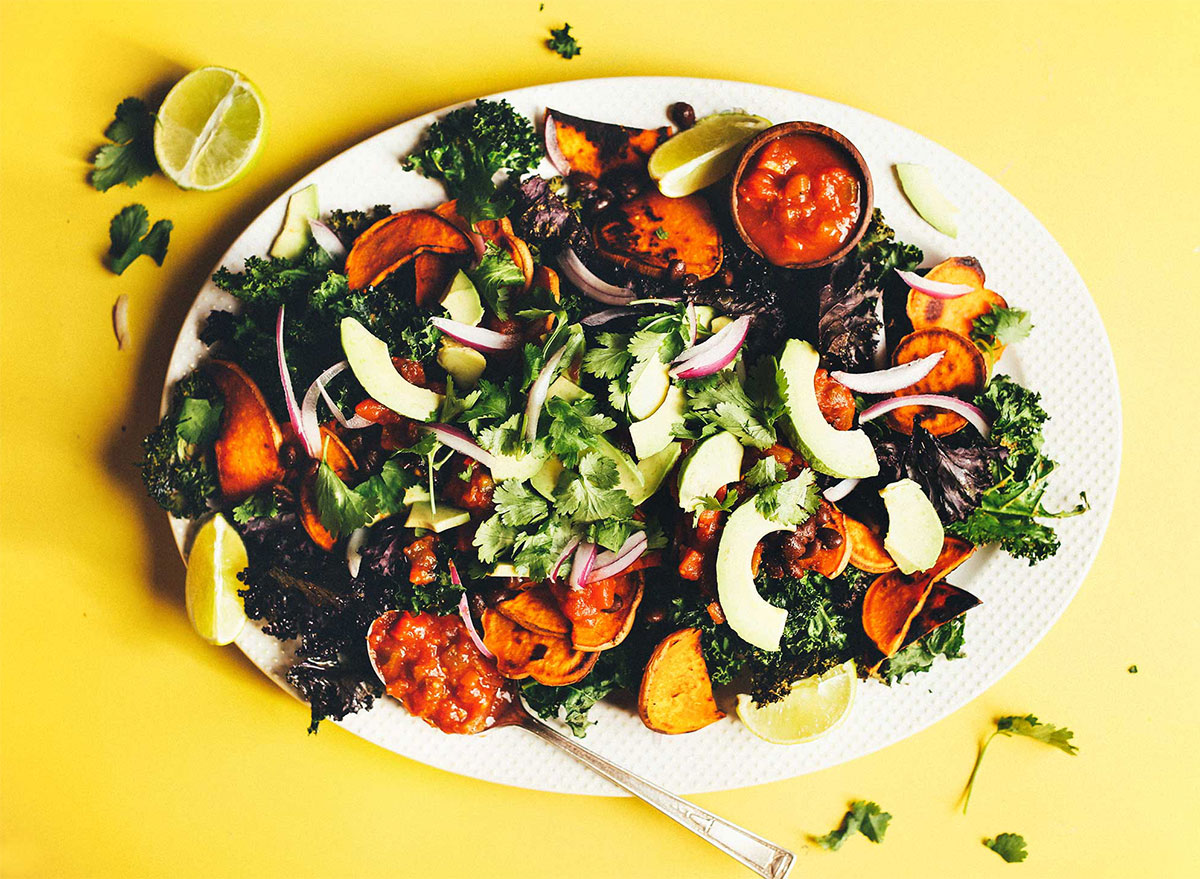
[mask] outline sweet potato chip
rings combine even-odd
[[[551,127],[559,150],[573,172],[584,173],[598,178],[612,171],[625,168],[644,169],[649,156],[658,145],[672,134],[672,129],[668,126],[652,129],[641,129],[579,118],[547,108],[544,125]]]
[[[368,285],[381,283],[390,273],[421,252],[448,254],[467,254],[474,250],[469,238],[451,222],[429,210],[409,210],[387,217],[371,226],[356,239],[346,259],[346,274],[351,289],[359,289]]]
[[[951,331],[939,327],[915,331],[901,339],[893,355],[894,365],[900,365],[944,350],[944,356],[927,376],[914,384],[896,392],[897,397],[917,394],[947,394],[969,400],[981,392],[987,382],[988,372],[986,361],[978,348],[971,340]],[[953,412],[925,407],[901,407],[888,413],[889,422],[897,430],[906,434],[912,434],[914,420],[919,418],[923,427],[936,437],[951,434],[966,426],[966,420]]]
[[[640,571],[627,570],[605,583],[590,584],[589,588],[611,589],[612,604],[589,616],[567,616],[571,624],[571,641],[576,649],[589,652],[599,652],[616,646],[622,642],[633,626],[637,610],[643,596],[644,577]]]
[[[498,240],[500,236],[513,234],[514,230],[511,221],[506,217],[492,220],[480,220],[475,223],[474,230],[487,242],[493,242]],[[451,222],[464,233],[472,231],[470,224],[456,212],[457,200],[451,200],[435,207],[434,212]]]
[[[974,257],[954,257],[944,261],[929,271],[926,277],[930,280],[972,286],[972,292],[956,298],[941,300],[915,290],[909,292],[906,310],[914,329],[943,328],[970,339],[974,319],[991,311],[994,306],[1007,307],[1006,300],[996,292],[986,289],[984,270]],[[1003,349],[1001,345],[994,354],[997,360]]]
[[[332,550],[337,539],[321,522],[316,499],[315,484],[319,458],[311,464],[301,480],[298,492],[299,511],[302,524],[310,537],[316,544],[327,551]],[[329,428],[322,426],[320,430],[323,444],[322,457],[334,472],[345,482],[357,468],[356,462],[347,448]]]
[[[875,644],[884,657],[889,657],[900,648],[912,622],[924,605],[932,585],[932,580],[927,575],[906,576],[894,571],[878,577],[872,584],[864,597],[862,619],[864,631]]]
[[[283,435],[260,390],[242,368],[231,362],[214,360],[207,363],[206,370],[224,397],[220,433],[215,443],[215,451],[219,482],[224,500],[235,503],[282,480],[285,474],[279,462],[279,451],[283,441]]]
[[[532,678],[540,683],[550,686],[560,686],[577,682],[587,676],[599,655],[575,650],[565,636],[533,632],[517,624],[503,614],[489,608],[484,611],[482,621],[484,645],[496,656],[497,666],[501,674],[510,679]]]
[[[414,256],[413,263],[415,286],[415,302],[422,308],[433,309],[445,295],[451,282],[458,270],[466,265],[466,260],[461,256],[422,251]]]
[[[969,558],[976,550],[975,546],[957,537],[946,535],[939,555],[933,566],[924,572],[925,576],[936,582],[944,578]]]
[[[923,637],[940,626],[961,615],[981,603],[977,597],[964,590],[942,581],[934,583],[922,608],[910,625],[902,646],[907,646]]]
[[[697,628],[688,628],[676,632],[663,639],[654,650],[644,671],[639,691],[638,705],[640,718],[649,729],[666,734],[679,734],[697,730],[725,717],[713,698],[712,685],[701,647],[701,631]]]
[[[508,252],[516,266],[520,268],[525,279],[523,289],[528,291],[534,277],[535,263],[528,245],[521,239],[514,234],[502,234],[495,239],[495,243],[502,249]]]
[[[713,276],[721,267],[723,255],[722,240],[708,201],[700,194],[671,199],[652,188],[604,214],[594,231],[595,244],[602,255],[632,271],[654,276],[662,275],[672,260],[683,260],[685,272],[692,273],[702,280]]]
[[[570,623],[560,610],[558,603],[547,585],[539,584],[522,590],[514,596],[497,602],[494,609],[522,627],[536,633],[560,636],[567,636],[570,631]]]
[[[844,516],[847,537],[851,545],[849,564],[865,572],[877,574],[887,573],[896,569],[896,564],[884,547],[883,536],[870,526],[849,516]]]

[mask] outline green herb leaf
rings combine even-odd
[[[367,509],[373,517],[392,515],[400,512],[405,508],[404,497],[407,489],[418,484],[418,477],[409,469],[405,468],[398,457],[392,457],[384,463],[380,472],[359,485],[354,491],[364,500]]]
[[[1023,861],[1027,858],[1026,841],[1021,835],[1012,833],[1002,833],[993,838],[983,840],[983,845],[994,851],[1009,863],[1018,863]]]
[[[551,36],[546,46],[567,61],[581,53],[581,48],[575,38],[570,33],[570,24],[564,23],[562,27],[557,29],[550,29]]]
[[[1021,341],[1028,337],[1034,326],[1029,312],[1023,309],[1006,307],[995,304],[990,311],[975,318],[972,325],[971,338],[987,351],[999,345],[1010,345]]]
[[[751,445],[761,449],[768,448],[776,442],[776,434],[763,402],[752,400],[731,370],[723,370],[712,376],[684,383],[690,393],[687,412],[688,422],[686,426],[697,435],[706,435],[706,425],[733,433],[743,445]],[[693,424],[700,421],[699,430]]]
[[[621,334],[606,332],[598,335],[597,346],[589,349],[584,355],[582,366],[585,372],[598,378],[611,380],[626,376],[632,359],[628,351],[629,337]]]
[[[592,452],[580,458],[578,474],[564,470],[555,493],[556,508],[562,512],[580,521],[589,522],[607,519],[631,519],[635,508],[628,494],[618,487],[619,477],[615,461],[599,453]]]
[[[1137,674],[1139,670],[1136,664],[1128,667],[1127,672],[1130,674]]]
[[[1070,742],[1074,735],[1071,730],[1048,723],[1042,723],[1033,715],[1000,717],[996,722],[996,727],[981,747],[964,791],[963,813],[966,813],[978,771],[988,747],[997,735],[1026,737],[1045,743],[1070,755],[1077,754],[1078,748]]]
[[[317,471],[315,483],[315,493],[319,517],[322,525],[336,537],[343,536],[368,523],[372,518],[366,500],[356,492],[350,489],[325,461],[321,461]]]
[[[147,209],[141,203],[128,206],[115,215],[110,224],[110,237],[109,262],[111,270],[120,276],[137,257],[147,255],[161,267],[166,254],[173,225],[170,220],[159,220],[150,228]]]
[[[581,455],[595,448],[606,432],[616,427],[616,421],[604,415],[595,413],[596,402],[595,398],[585,398],[572,403],[560,398],[551,398],[545,403],[545,408],[550,417],[549,434],[551,451],[569,468],[577,466]]]
[[[770,485],[759,491],[755,498],[755,503],[759,512],[765,517],[780,524],[794,527],[800,525],[816,510],[820,503],[820,496],[814,484],[814,476],[811,470],[805,469],[796,477],[788,481]]]
[[[964,657],[964,639],[965,617],[960,616],[936,628],[923,637],[905,647],[886,660],[880,668],[880,676],[886,684],[892,684],[902,679],[907,674],[925,672],[929,670],[938,656],[944,656],[948,661]]]
[[[266,518],[273,518],[279,514],[280,510],[274,488],[261,491],[251,496],[233,508],[232,513],[234,520],[237,524],[245,524],[253,519]]]
[[[502,320],[508,320],[508,304],[511,288],[524,284],[524,275],[509,253],[490,240],[477,267],[465,271],[486,304]]]
[[[883,812],[877,803],[866,801],[854,801],[838,828],[823,836],[812,838],[815,843],[828,850],[838,850],[847,839],[858,831],[874,843],[882,843],[892,817],[891,813]]]
[[[158,169],[154,153],[153,138],[155,116],[141,99],[128,97],[117,106],[114,119],[105,130],[105,136],[112,142],[99,148],[93,160],[94,168],[90,175],[90,181],[97,190],[106,191],[116,185],[123,184],[132,187]]]
[[[186,443],[194,445],[209,444],[215,440],[220,430],[220,421],[223,405],[220,401],[215,403],[203,398],[191,397],[184,399],[180,407],[176,428],[177,436]]]
[[[786,474],[779,464],[777,459],[772,455],[766,455],[752,466],[745,476],[744,481],[752,488],[763,488],[781,481]]]
[[[531,524],[546,518],[548,514],[548,507],[545,500],[524,483],[512,479],[498,484],[494,490],[493,499],[498,513],[504,525],[519,527]]]

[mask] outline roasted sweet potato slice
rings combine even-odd
[[[521,270],[525,278],[523,290],[528,290],[533,280],[535,269],[535,263],[531,252],[525,241],[513,234],[501,234],[495,240],[496,244],[502,249],[508,252],[514,262]]]
[[[497,666],[501,674],[510,679],[532,678],[540,683],[551,686],[562,686],[580,681],[590,672],[599,654],[584,652],[574,649],[567,637],[533,632],[517,624],[503,614],[489,608],[484,611],[482,621],[484,645],[496,656]]]
[[[851,545],[849,564],[865,572],[877,574],[887,573],[896,569],[896,564],[884,547],[883,536],[870,526],[849,516],[843,516],[848,540]]]
[[[477,221],[473,230],[483,237],[484,241],[495,241],[502,235],[510,235],[515,233],[511,222],[506,216],[498,219]],[[472,231],[470,224],[457,213],[457,200],[451,200],[434,208],[435,213],[451,222],[464,233]]]
[[[422,251],[414,256],[413,261],[415,284],[415,302],[422,308],[431,309],[439,303],[444,296],[457,271],[467,263],[463,256]]]
[[[371,284],[378,284],[390,273],[420,252],[447,254],[469,254],[474,249],[467,235],[448,220],[429,210],[409,210],[385,218],[372,225],[357,238],[346,259],[346,272],[350,289],[358,289]]]
[[[925,636],[938,627],[961,615],[981,603],[977,597],[966,591],[943,581],[937,581],[932,587],[921,610],[910,625],[902,646],[906,646]]]
[[[708,201],[700,194],[671,199],[652,188],[605,214],[593,230],[597,248],[602,255],[630,270],[653,276],[663,275],[672,260],[683,260],[685,272],[692,273],[702,280],[713,276],[721,267],[723,255],[722,240]]]
[[[637,610],[643,597],[644,579],[642,572],[626,570],[619,575],[610,579],[613,599],[611,605],[589,616],[568,617],[571,623],[571,641],[576,649],[589,652],[599,652],[616,646],[622,642],[633,626]],[[593,589],[600,584],[592,584]]]
[[[314,461],[301,479],[298,493],[299,509],[301,521],[310,538],[323,549],[331,551],[337,539],[321,522],[316,499],[315,484],[318,461]],[[320,429],[323,444],[322,457],[334,472],[345,482],[357,468],[357,464],[348,449],[337,436],[328,428],[323,425]]]
[[[256,492],[280,482],[285,474],[279,462],[279,451],[283,441],[281,430],[258,387],[239,365],[226,361],[214,360],[207,363],[206,370],[224,397],[220,433],[215,443],[215,451],[219,482],[224,499],[235,504]]]
[[[994,291],[986,289],[984,272],[978,260],[972,257],[954,257],[944,261],[929,271],[926,278],[934,281],[970,285],[973,292],[951,299],[941,300],[912,289],[908,294],[906,312],[915,330],[937,327],[952,331],[970,340],[974,319],[991,311],[994,306],[1007,307],[1005,299]],[[1000,345],[994,355],[998,359],[1004,347]]]
[[[556,141],[558,150],[569,165],[569,169],[558,168],[564,173],[568,171],[584,173],[598,178],[615,170],[626,168],[644,169],[649,156],[660,143],[671,135],[672,129],[668,126],[652,129],[641,129],[579,118],[548,108],[545,113],[546,141]]]
[[[940,327],[915,331],[901,339],[893,355],[894,365],[906,363],[943,350],[944,356],[927,376],[911,386],[896,392],[897,396],[920,394],[947,394],[969,400],[982,391],[987,381],[988,371],[986,361],[977,346],[968,338]],[[894,428],[906,434],[912,434],[914,419],[919,418],[923,427],[938,437],[956,432],[966,426],[967,421],[955,413],[924,407],[912,406],[893,410],[887,417]]]
[[[698,730],[724,717],[713,697],[711,681],[701,647],[701,631],[697,627],[680,630],[668,636],[657,645],[645,667],[639,691],[638,705],[640,718],[649,729],[666,734],[679,734]]]
[[[932,567],[922,574],[934,581],[938,581],[944,578],[969,558],[976,550],[975,546],[957,537],[946,534],[942,548],[937,559]]]
[[[496,610],[520,626],[536,633],[560,636],[568,636],[571,627],[547,585],[540,584],[523,589],[514,596],[500,601],[494,606]]]
[[[875,644],[884,657],[890,656],[898,650],[903,643],[913,619],[918,615],[926,600],[932,585],[932,579],[925,575],[910,577],[895,571],[879,576],[872,584],[864,597],[862,619],[864,631]]]

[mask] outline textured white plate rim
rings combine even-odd
[[[1081,465],[1075,456],[1093,454],[1092,481],[1084,482],[1093,510],[1085,516],[1059,522],[1064,546],[1056,559],[1030,570],[993,551],[979,554],[963,568],[960,583],[986,599],[976,617],[1014,600],[1010,592],[997,592],[994,582],[1008,574],[1009,583],[1054,581],[1053,595],[1035,594],[1042,615],[999,655],[974,658],[994,646],[968,628],[967,659],[944,663],[898,687],[863,686],[847,723],[817,743],[789,748],[765,745],[729,719],[690,736],[666,737],[647,732],[628,711],[603,704],[592,712],[600,721],[584,743],[652,779],[682,793],[720,790],[768,782],[826,768],[893,744],[937,722],[986,690],[1031,650],[1069,605],[1097,553],[1112,510],[1120,461],[1120,404],[1114,360],[1097,309],[1077,271],[1038,220],[992,179],[941,146],[878,116],[798,92],[744,82],[676,77],[621,77],[552,83],[498,93],[526,113],[539,113],[547,104],[588,117],[657,126],[668,103],[688,99],[701,113],[741,106],[775,119],[804,118],[831,124],[851,137],[867,157],[876,181],[877,202],[901,238],[926,248],[926,265],[953,254],[979,254],[989,274],[988,286],[1005,292],[1011,304],[1026,305],[1029,301],[1008,292],[1018,279],[1031,275],[1020,259],[994,270],[1008,252],[995,249],[1021,230],[1031,259],[1050,260],[1066,295],[1070,319],[1056,320],[1061,305],[1031,303],[1038,332],[1001,361],[1003,370],[1026,380],[1048,398],[1063,390],[1065,345],[1038,344],[1039,335],[1069,331],[1085,335],[1082,357],[1103,410],[1093,433],[1081,438],[1075,428],[1095,414],[1081,409],[1064,429],[1062,413],[1082,392],[1049,401],[1048,452],[1064,464],[1053,485],[1059,497]],[[444,736],[408,716],[389,699],[338,724],[387,749],[449,771],[499,783],[547,791],[610,795],[622,793],[568,759],[511,730],[470,738]],[[400,175],[396,161],[433,119],[468,100],[408,120],[364,139],[305,175],[267,207],[233,243],[217,265],[238,268],[247,255],[264,252],[281,221],[288,193],[311,182],[320,183],[322,207],[365,207],[383,200],[399,208],[432,204],[444,197],[439,186],[409,173],[389,181],[402,197],[392,200],[379,175]],[[951,199],[968,207],[958,242],[943,238],[916,218],[891,179],[891,163],[915,159],[931,164]],[[163,393],[205,355],[196,337],[202,318],[215,305],[232,302],[209,282],[204,285],[184,322],[171,357]],[[236,643],[271,679],[295,695],[277,670],[287,657],[275,640],[249,625]],[[1006,227],[980,236],[970,223],[991,211],[1005,217]],[[170,520],[181,553],[189,539],[189,522]],[[367,189],[356,185],[355,171],[374,174]],[[982,187],[972,200],[954,195]],[[876,719],[873,727],[864,719],[869,709]]]

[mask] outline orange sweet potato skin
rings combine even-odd
[[[282,432],[257,386],[241,367],[231,362],[215,360],[206,365],[205,370],[224,397],[220,433],[215,443],[215,453],[220,487],[225,501],[236,503],[256,492],[281,482],[285,474],[279,462],[279,451],[283,441]]]
[[[466,254],[474,251],[468,236],[448,220],[429,210],[409,210],[386,217],[365,230],[355,241],[346,259],[346,273],[350,289],[359,289],[368,285],[380,283],[392,272],[421,252],[445,254]]]
[[[638,701],[639,715],[647,728],[664,734],[679,734],[698,730],[725,717],[713,698],[711,682],[701,648],[701,631],[696,628],[688,628],[670,634],[658,644],[648,662],[642,678]]]
[[[582,652],[573,648],[570,641],[562,636],[533,632],[520,626],[503,614],[489,608],[483,612],[482,623],[484,644],[496,657],[497,667],[502,675],[513,680],[530,677],[547,686],[562,686],[580,681],[590,672],[599,654]]]
[[[536,633],[563,636],[569,635],[571,626],[547,585],[539,584],[518,592],[515,596],[499,601],[494,609],[520,626]]]
[[[1006,301],[997,293],[985,287],[985,274],[978,260],[972,257],[953,257],[942,262],[928,272],[926,278],[935,281],[967,285],[973,288],[971,292],[957,298],[942,300],[914,290],[909,291],[906,307],[907,314],[915,330],[931,328],[942,328],[970,339],[974,319],[991,311],[994,306],[1007,307]],[[996,358],[1003,349],[1002,345],[997,351]]]
[[[849,516],[844,517],[848,539],[851,544],[850,564],[859,569],[868,573],[881,574],[896,570],[896,564],[884,547],[882,536],[871,527]]]
[[[578,650],[589,652],[599,652],[616,646],[621,643],[631,630],[644,592],[644,576],[641,571],[626,571],[610,579],[613,601],[609,607],[601,608],[593,615],[570,618],[572,644]]]
[[[672,260],[683,260],[685,272],[692,273],[702,280],[711,277],[720,269],[723,257],[722,238],[707,200],[698,194],[674,199],[663,195],[656,189],[650,189],[604,214],[593,231],[598,250],[605,257],[633,271],[654,276],[663,274]]]
[[[935,327],[914,332],[901,339],[893,354],[893,364],[898,365],[941,351],[945,352],[943,357],[929,374],[915,384],[896,392],[896,397],[917,394],[946,394],[969,400],[982,391],[987,381],[988,368],[983,355],[971,340],[951,331]],[[915,406],[901,408],[888,413],[889,423],[897,430],[906,434],[912,434],[914,420],[919,417],[923,427],[935,436],[945,436],[966,427],[966,420],[953,412]]]
[[[337,539],[321,522],[316,497],[315,487],[318,462],[314,461],[302,477],[298,492],[299,510],[301,522],[309,536],[318,546],[327,551],[332,551]],[[357,465],[352,455],[336,434],[323,425],[320,429],[322,441],[322,458],[344,482],[357,470]]]
[[[460,256],[423,251],[413,257],[413,267],[415,283],[415,302],[424,309],[432,309],[441,301],[458,270],[466,265],[465,260]]]
[[[546,122],[553,126],[558,146],[573,172],[584,173],[598,178],[613,171],[628,168],[642,168],[655,148],[672,133],[672,129],[666,126],[655,129],[641,129],[584,119],[566,114],[556,110],[546,109]]]

